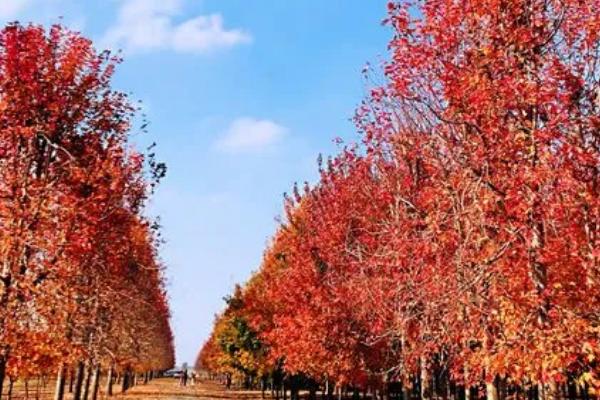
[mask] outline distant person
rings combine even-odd
[[[180,380],[180,386],[187,386],[188,375],[187,371],[184,370],[182,373]]]
[[[226,388],[228,391],[231,387],[231,382],[232,384],[231,376],[232,375],[228,374],[226,376]]]

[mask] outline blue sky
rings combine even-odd
[[[193,362],[200,346],[209,333],[214,314],[223,308],[222,297],[229,293],[236,282],[243,282],[258,266],[265,246],[276,227],[275,219],[281,212],[283,192],[289,191],[294,182],[313,181],[316,176],[316,158],[319,153],[332,154],[336,147],[331,140],[337,136],[351,141],[356,138],[350,119],[366,90],[360,71],[368,61],[377,66],[386,53],[389,30],[379,24],[385,15],[385,0],[85,0],[0,0],[0,19],[48,24],[59,21],[91,38],[101,47],[123,50],[124,61],[115,77],[115,87],[132,93],[134,99],[143,100],[143,108],[150,122],[149,133],[134,138],[142,146],[156,140],[158,157],[168,164],[168,173],[150,207],[150,212],[161,216],[166,243],[161,254],[166,264],[178,362]]]

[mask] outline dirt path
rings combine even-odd
[[[155,379],[146,385],[140,385],[131,389],[124,395],[119,395],[113,398],[118,399],[170,400],[227,399],[257,400],[262,398],[260,391],[238,391],[234,390],[226,391],[223,386],[210,382],[202,382],[198,383],[194,386],[182,387],[178,386],[178,380],[169,378]]]

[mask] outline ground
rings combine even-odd
[[[178,380],[170,378],[163,378],[154,380],[147,384],[137,386],[131,389],[124,395],[115,396],[115,399],[122,399],[165,400],[183,400],[214,399],[237,399],[248,400],[261,399],[261,393],[258,391],[248,391],[232,390],[228,391],[221,385],[210,382],[200,382],[193,386],[182,387],[178,385]]]
[[[170,378],[159,378],[144,384],[138,385],[128,390],[126,394],[120,394],[120,385],[115,384],[113,388],[115,395],[107,398],[101,389],[97,400],[113,399],[118,400],[205,400],[226,399],[261,400],[261,395],[260,391],[225,390],[224,386],[213,382],[200,382],[192,386],[183,387],[179,386],[178,379]],[[26,391],[24,382],[20,382],[14,385],[11,400],[53,400],[54,382],[50,380],[44,381],[33,379],[28,382],[28,387]],[[65,393],[65,400],[72,400],[72,394]],[[2,400],[9,398],[4,390]],[[103,381],[100,389],[105,388]]]

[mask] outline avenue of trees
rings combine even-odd
[[[89,40],[56,25],[48,29],[33,25],[24,26],[14,23],[0,31],[0,398],[6,398],[14,382],[40,376],[51,377],[56,383],[55,400],[62,400],[68,380],[75,399],[97,399],[101,375],[106,383],[105,390],[110,393],[114,375],[120,375],[126,388],[134,376],[171,367],[174,361],[172,336],[161,262],[157,253],[159,238],[156,224],[144,216],[145,203],[165,171],[164,165],[155,161],[152,154],[144,155],[135,151],[129,141],[130,126],[136,112],[126,95],[111,88],[111,77],[118,60],[106,52],[98,54]]]
[[[302,388],[314,399],[317,392],[404,398],[523,399],[589,398],[600,390],[600,69],[600,0],[418,0],[390,2],[385,22],[393,33],[382,75],[356,113],[355,122],[361,136],[360,143],[343,148],[337,156],[320,163],[320,181],[295,189],[285,202],[285,216],[264,254],[259,270],[227,300],[227,309],[216,318],[214,330],[198,356],[197,367],[251,385],[270,383],[278,392],[284,385],[295,399]]]

